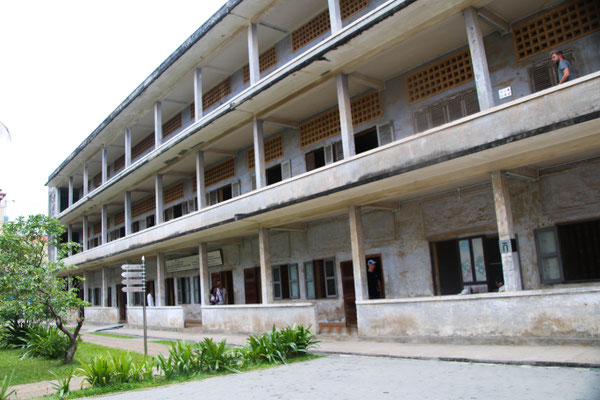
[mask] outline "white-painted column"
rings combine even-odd
[[[344,158],[352,157],[355,153],[355,148],[351,107],[348,77],[346,74],[339,74],[336,78],[338,103],[340,120],[341,135]]]
[[[199,267],[200,289],[201,306],[209,305],[210,281],[208,269],[207,243],[200,243],[199,248]]]
[[[89,168],[88,163],[84,163],[83,170],[83,196],[87,196],[89,192]]]
[[[464,16],[469,46],[471,57],[474,76],[478,97],[480,109],[484,110],[494,106],[494,98],[491,81],[480,24],[477,11],[474,8],[470,7],[463,11]]]
[[[159,147],[162,143],[162,103],[159,101],[154,104],[154,118],[155,140],[155,148]]]
[[[202,209],[207,206],[206,197],[205,174],[204,152],[199,150],[196,154],[196,181],[197,191],[196,195],[197,197],[198,209]]]
[[[89,297],[89,290],[88,292],[89,284],[88,280],[89,278],[89,274],[85,272],[83,274],[83,282],[84,300],[91,303],[91,299]]]
[[[270,250],[270,234],[268,228],[259,228],[259,250],[260,266],[261,282],[262,304],[268,304],[273,302],[273,291],[272,274]]]
[[[366,267],[364,247],[364,239],[361,207],[357,206],[351,206],[349,209],[349,216],[350,228],[351,244],[353,268],[355,291],[356,301],[369,300],[366,272]]]
[[[106,205],[102,205],[101,210],[101,244],[106,244],[108,241],[108,206]]]
[[[202,87],[202,72],[201,68],[196,68],[194,75],[194,102],[195,122],[202,118],[203,114],[203,107],[202,94],[203,96]]]
[[[176,306],[180,304],[179,301],[179,294],[178,290],[179,284],[178,279],[177,277],[173,277],[173,285],[174,297],[174,301]]]
[[[83,251],[89,250],[88,249],[88,242],[89,238],[88,237],[89,225],[88,220],[88,216],[84,216],[83,219],[83,235],[82,233],[83,241]]]
[[[248,54],[249,62],[250,82],[251,86],[260,80],[259,52],[258,40],[257,23],[251,23],[248,27]]]
[[[155,177],[155,202],[156,206],[155,207],[156,213],[155,217],[156,225],[161,224],[164,220],[164,213],[163,190],[163,179],[161,174],[157,174]]]
[[[342,29],[342,18],[341,13],[340,0],[328,0],[329,13],[330,17],[331,32],[334,34]]]
[[[160,307],[164,307],[166,305],[165,296],[165,290],[166,268],[166,263],[165,256],[162,252],[157,254],[156,267],[157,269],[156,273],[155,290],[156,299],[155,297],[156,306]]]
[[[125,147],[124,152],[125,164],[125,168],[128,168],[131,164],[132,145],[131,128],[129,128],[129,127],[125,129]]]
[[[263,124],[263,120],[257,119],[253,123],[253,138],[254,146],[255,164],[256,184],[256,188],[259,189],[267,185],[266,179],[265,164],[264,147]]]
[[[69,224],[67,227],[67,240],[68,242],[72,242],[72,238],[73,228],[72,224]],[[71,256],[72,256],[72,250],[69,250],[68,255]]]
[[[108,281],[107,283],[108,277],[108,272],[106,267],[103,267],[101,271],[102,280],[101,297],[101,306],[103,307],[107,307],[108,305],[107,291],[108,285]]]
[[[107,182],[108,176],[108,168],[107,151],[107,147],[103,145],[101,152],[101,160],[102,164],[101,168],[102,168],[101,174],[102,178],[102,185],[103,185]]]
[[[514,231],[511,206],[510,196],[505,172],[497,170],[492,172],[492,183],[499,238],[499,243],[502,263],[504,282],[507,291],[518,291],[523,289],[522,282],[519,259],[516,244],[516,236]]]
[[[74,177],[72,176],[69,177],[68,186],[68,205],[70,208],[73,204],[74,196],[73,190],[74,192]]]
[[[132,209],[131,194],[130,190],[125,192],[124,201],[124,215],[125,231],[125,235],[128,236],[132,233]]]

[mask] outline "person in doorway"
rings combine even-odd
[[[217,284],[217,297],[218,301],[217,303],[218,305],[222,305],[226,304],[226,300],[225,302],[226,296],[226,290],[222,285],[221,281],[218,281]]]
[[[377,270],[377,264],[375,260],[371,259],[367,262],[368,271],[367,272],[367,279],[368,287],[369,299],[380,299],[382,291],[381,282],[381,278],[379,273]]]
[[[213,305],[219,304],[218,303],[217,287],[215,286],[213,286],[210,291],[209,300],[210,304]]]
[[[559,50],[551,52],[551,56],[552,60],[557,66],[558,80],[559,80],[558,85],[575,79],[575,75],[571,64],[568,60],[564,58],[563,52]]]
[[[497,279],[496,282],[497,292],[505,292],[506,290],[504,283],[502,280],[503,279]]]
[[[150,307],[154,307],[155,305],[153,296],[151,292],[150,291],[147,295],[147,306]]]

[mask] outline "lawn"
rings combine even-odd
[[[115,355],[126,353],[127,351],[83,342],[79,344],[75,356],[75,360],[70,364],[64,365],[61,360],[49,360],[40,358],[20,359],[22,354],[21,350],[16,350],[0,349],[0,381],[14,370],[14,374],[9,384],[10,386],[41,381],[53,380],[57,377],[61,378],[68,377],[73,371],[80,366],[78,360],[85,362],[89,362],[93,357],[101,354],[104,355],[108,353]],[[144,355],[130,352],[135,360],[143,360]]]
[[[125,339],[137,339],[140,337],[132,336],[122,335],[110,333],[100,332],[92,332],[88,334],[91,334],[101,336],[116,338]]]

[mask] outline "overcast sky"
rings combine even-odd
[[[47,189],[44,185],[50,175],[59,165],[148,75],[223,4],[226,0],[172,0],[168,1],[144,0],[104,0],[100,1],[62,0],[12,1],[0,1],[0,120],[11,130],[12,142],[0,137],[0,189],[7,194],[8,204],[7,213],[12,221],[16,216],[40,213],[47,214]]]

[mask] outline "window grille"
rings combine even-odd
[[[96,235],[101,233],[101,223],[97,223],[99,224],[94,224],[93,229],[93,234]]]
[[[235,175],[235,166],[234,159],[229,159],[214,166],[209,168],[205,171],[205,182],[207,188],[218,183],[234,177]]]
[[[114,215],[114,225],[112,226],[116,226],[124,224],[124,211],[122,211]]]
[[[477,98],[476,89],[472,89],[446,98],[439,102],[421,109],[413,113],[413,119],[415,132],[420,132],[455,120],[479,112],[479,106]]]
[[[265,163],[275,160],[284,156],[283,149],[282,138],[280,135],[264,142]],[[254,148],[250,148],[247,153],[248,165],[248,169],[252,170],[255,166]]]
[[[181,128],[182,124],[182,122],[181,113],[179,113],[162,125],[162,135],[163,139],[169,136],[176,131]]]
[[[203,94],[202,105],[204,110],[206,110],[231,94],[231,83],[230,76],[208,91]]]
[[[513,41],[517,59],[521,60],[558,46],[596,31],[600,28],[600,4],[595,0],[574,0],[553,9],[529,20],[513,28]]]
[[[470,55],[468,50],[464,50],[441,60],[433,64],[423,68],[411,74],[406,78],[407,96],[409,104],[420,101],[452,88],[474,79]]]
[[[124,155],[121,156],[115,160],[113,165],[114,171],[115,173],[119,171],[124,167],[125,161]]]
[[[138,158],[142,155],[148,150],[154,147],[154,132],[152,132],[152,133],[140,141],[139,143],[132,147],[132,160],[134,160]]]
[[[262,73],[275,65],[277,61],[275,47],[273,47],[263,52],[259,57],[259,65],[260,73]],[[243,68],[243,81],[246,85],[250,80],[250,73],[249,66],[247,63]]]
[[[135,218],[150,212],[155,212],[155,196],[150,196],[132,205],[132,218]]]
[[[181,199],[184,197],[184,187],[183,182],[180,182],[171,186],[163,191],[163,200],[165,205]]]

